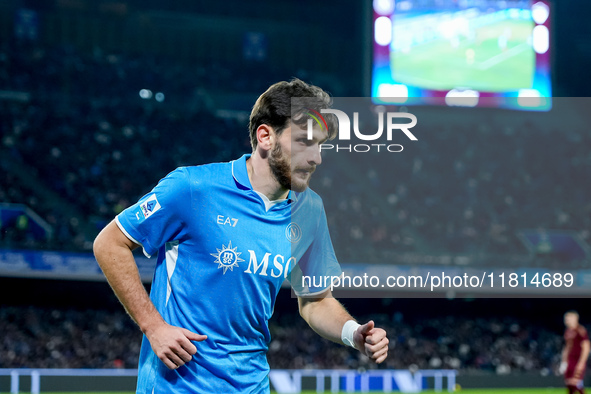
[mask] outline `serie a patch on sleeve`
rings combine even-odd
[[[148,218],[160,209],[161,205],[159,203],[155,194],[151,194],[145,201],[141,203],[139,211],[136,215],[140,221]]]

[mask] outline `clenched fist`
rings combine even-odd
[[[389,341],[386,335],[386,331],[383,329],[375,327],[373,320],[358,327],[353,336],[355,346],[359,351],[367,356],[378,364],[382,363],[387,358]]]

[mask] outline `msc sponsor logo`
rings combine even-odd
[[[217,253],[211,253],[212,256],[216,258],[214,262],[218,264],[218,269],[223,268],[223,274],[225,274],[229,268],[232,272],[234,267],[239,267],[238,263],[244,261],[241,257],[240,259],[241,252],[237,252],[237,247],[232,248],[231,240],[229,241],[228,246],[222,245],[222,249],[216,248]]]
[[[269,275],[274,278],[278,278],[282,276],[286,279],[289,272],[290,265],[293,267],[296,263],[296,257],[291,257],[286,260],[284,256],[278,254],[273,257],[273,265],[270,270],[268,270],[270,257],[272,253],[267,252],[259,262],[255,252],[252,250],[248,250],[250,257],[248,268],[243,272],[251,274],[257,274],[263,276],[267,276]]]
[[[295,257],[284,258],[285,256],[278,254],[273,255],[271,252],[266,252],[262,258],[257,257],[255,250],[248,250],[249,256],[249,260],[248,265],[244,273],[253,275],[268,276],[275,278],[281,277],[286,278],[290,271],[290,267],[294,267],[297,262]],[[228,270],[233,271],[233,267],[239,267],[238,263],[246,261],[239,256],[243,253],[237,251],[238,247],[232,248],[231,240],[226,247],[224,244],[221,249],[216,248],[218,253],[210,253],[215,258],[214,263],[218,264],[218,269],[222,268],[224,275]]]

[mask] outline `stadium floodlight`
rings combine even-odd
[[[532,7],[532,17],[535,23],[540,25],[545,23],[547,20],[549,16],[550,12],[549,6],[548,5],[541,2],[536,2]]]
[[[374,0],[373,3],[373,8],[376,13],[380,15],[387,15],[385,16],[391,15],[394,10],[394,0]]]
[[[448,106],[471,107],[476,107],[478,104],[480,95],[478,91],[467,89],[452,89],[447,93],[445,98],[445,102]]]
[[[152,91],[148,89],[141,89],[139,93],[139,96],[143,99],[150,99],[152,96]]]
[[[390,44],[392,40],[392,23],[389,17],[382,16],[376,19],[374,28],[375,36],[375,42],[382,46],[386,46]]]
[[[378,95],[381,99],[380,102],[395,103],[399,104],[404,103],[408,100],[408,87],[403,84],[390,84],[384,83],[379,85],[378,90]]]
[[[550,43],[549,35],[549,31],[547,27],[542,25],[536,25],[533,30],[533,48],[536,53],[542,54],[546,53],[549,49]]]
[[[534,89],[520,89],[518,95],[517,102],[519,106],[528,108],[534,108],[538,107],[542,105],[542,99],[541,94],[538,90]]]

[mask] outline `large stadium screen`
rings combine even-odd
[[[548,0],[373,0],[373,53],[371,94],[376,103],[386,103],[432,105],[489,106],[533,110],[549,110],[551,104],[550,46],[550,8]]]

